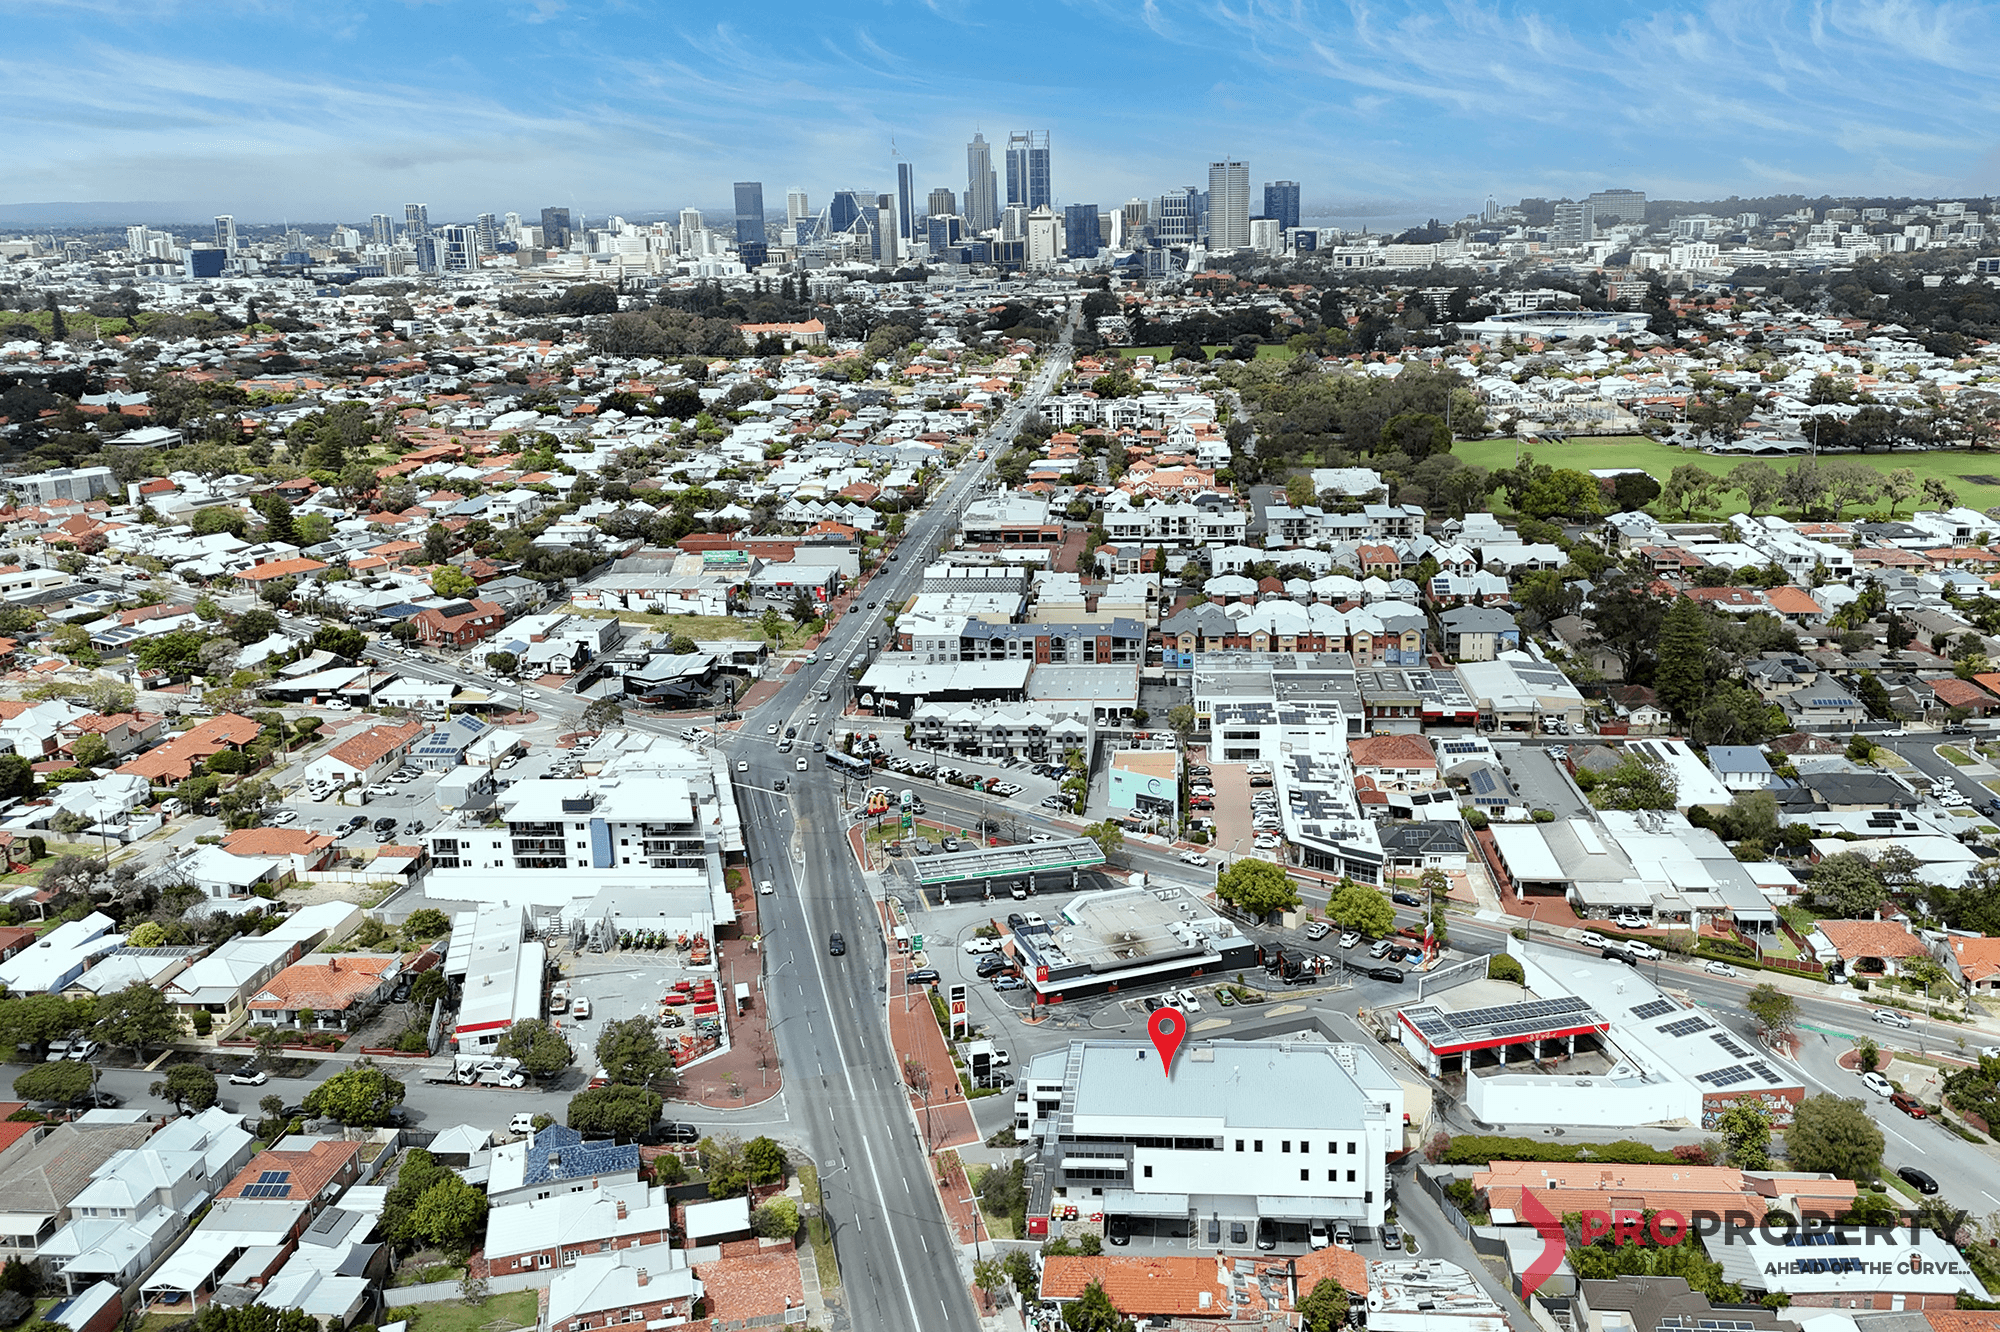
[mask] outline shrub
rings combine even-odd
[[[797,1204],[788,1197],[777,1196],[763,1206],[756,1209],[751,1218],[753,1230],[758,1236],[766,1238],[790,1238],[796,1235],[800,1225],[800,1214]]]
[[[213,1015],[206,1010],[196,1010],[191,1019],[193,1031],[197,1036],[206,1037],[212,1034],[213,1028]]]
[[[1440,1163],[1450,1165],[1485,1164],[1495,1160],[1554,1162],[1599,1161],[1627,1164],[1674,1164],[1678,1159],[1671,1153],[1629,1140],[1598,1144],[1584,1143],[1555,1143],[1527,1137],[1499,1135],[1462,1135],[1451,1139]]]
[[[1524,982],[1525,976],[1522,964],[1509,954],[1493,954],[1489,959],[1488,968],[1488,978],[1497,981],[1520,983]]]

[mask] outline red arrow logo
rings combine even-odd
[[[1531,1188],[1523,1186],[1518,1212],[1544,1239],[1543,1253],[1522,1273],[1521,1294],[1524,1300],[1536,1291],[1556,1272],[1566,1254],[1566,1233],[1560,1221],[1535,1197]]]

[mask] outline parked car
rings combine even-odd
[[[1309,1234],[1309,1241],[1312,1251],[1318,1251],[1324,1249],[1330,1244],[1330,1233],[1326,1222],[1316,1220],[1311,1223]]]
[[[1594,932],[1586,931],[1580,937],[1578,941],[1581,945],[1588,948],[1603,949],[1610,946],[1608,939]]]
[[[1660,952],[1652,945],[1636,940],[1626,941],[1625,949],[1632,957],[1643,960],[1655,960],[1661,956]]]
[[[1112,1216],[1107,1219],[1105,1230],[1105,1237],[1108,1243],[1114,1246],[1126,1246],[1130,1240],[1130,1224],[1126,1217]]]
[[[1928,1111],[1917,1098],[1906,1092],[1897,1091],[1890,1096],[1890,1103],[1913,1119],[1928,1119]]]
[[[261,1069],[254,1069],[246,1065],[231,1072],[227,1080],[231,1085],[248,1086],[260,1086],[269,1081],[269,1073]]]
[[[1898,1177],[1925,1195],[1933,1195],[1939,1193],[1939,1187],[1934,1178],[1924,1171],[1913,1166],[1898,1167],[1896,1173]]]
[[[1260,1217],[1258,1222],[1256,1248],[1267,1251],[1276,1249],[1278,1235],[1276,1222],[1270,1217]]]
[[[1202,1011],[1199,997],[1192,988],[1183,988],[1177,991],[1176,997],[1178,1004],[1185,1012],[1198,1013]]]
[[[1317,941],[1330,933],[1331,927],[1323,921],[1311,921],[1306,926],[1304,932],[1309,940]]]
[[[1890,1098],[1895,1094],[1892,1085],[1879,1072],[1869,1071],[1862,1074],[1862,1084],[1877,1096],[1886,1099]]]
[[[573,1001],[571,1011],[572,1016],[575,1020],[582,1021],[588,1020],[591,1016],[592,1010],[589,998],[579,997]]]
[[[941,973],[934,968],[918,968],[906,973],[906,985],[934,985],[941,982]]]
[[[1019,976],[1004,974],[994,978],[993,984],[996,991],[1008,991],[1026,988],[1026,982]]]
[[[1387,1251],[1400,1251],[1404,1245],[1399,1227],[1394,1224],[1385,1224],[1380,1228],[1379,1235],[1381,1247]]]
[[[1351,948],[1360,942],[1362,935],[1357,931],[1348,930],[1342,933],[1338,942],[1338,947],[1343,950]]]

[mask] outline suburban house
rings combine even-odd
[[[585,1141],[581,1133],[561,1125],[537,1130],[521,1140],[493,1148],[487,1187],[488,1197],[493,1206],[589,1191],[603,1184],[623,1184],[637,1181],[640,1161],[638,1146],[605,1140]]]
[[[1897,975],[1902,964],[1919,957],[1929,958],[1930,953],[1924,942],[1901,924],[1877,920],[1823,920],[1816,921],[1809,942],[1814,943],[1816,956],[1822,961],[1838,960],[1849,974],[1876,974]]]
[[[197,845],[172,863],[168,873],[198,890],[212,901],[244,901],[257,895],[260,888],[276,888],[292,878],[289,862],[284,859],[234,854],[217,845]]]
[[[204,719],[193,727],[174,736],[163,744],[126,762],[115,771],[140,775],[157,785],[177,783],[190,777],[214,755],[225,750],[241,750],[260,736],[261,726],[253,720],[230,712],[216,717]]]
[[[413,746],[426,734],[423,723],[413,721],[400,726],[376,726],[339,744],[301,769],[301,781],[344,785],[357,783],[366,784],[401,767]]]
[[[219,1199],[306,1201],[314,1214],[360,1176],[362,1143],[326,1139],[310,1140],[294,1137],[281,1139],[279,1147],[259,1153],[216,1191]]]
[[[1710,766],[1728,790],[1738,792],[1766,789],[1774,785],[1776,778],[1770,765],[1760,749],[1754,746],[1715,745],[1709,747],[1707,753]]]
[[[102,1124],[21,1125],[10,1137],[0,1133],[0,1194],[0,1261],[14,1257],[29,1261],[72,1217],[72,1201],[88,1187],[100,1166],[122,1152],[142,1146],[154,1131],[150,1122]]]
[[[307,906],[291,913],[267,935],[245,934],[228,941],[172,979],[163,992],[192,1022],[197,1011],[209,1014],[216,1036],[224,1034],[247,1015],[249,999],[280,971],[324,942],[344,940],[362,921],[361,908],[345,902],[334,901]]]
[[[1949,939],[1953,965],[1957,967],[1962,985],[1970,994],[1989,994],[2000,992],[2000,938],[1982,937],[1969,938],[1953,935]]]
[[[600,1183],[596,1188],[494,1207],[489,1214],[485,1254],[495,1275],[523,1270],[571,1266],[584,1256],[607,1251],[669,1243],[671,1212],[664,1189],[639,1183],[607,1185]]]
[[[336,858],[337,840],[330,835],[302,829],[281,827],[259,827],[233,830],[225,834],[221,844],[222,850],[232,856],[285,861],[293,877],[324,868]]]
[[[506,623],[506,611],[497,603],[481,599],[425,609],[412,619],[419,641],[430,644],[442,644],[463,648],[490,637]]]
[[[1496,608],[1467,605],[1440,612],[1438,618],[1443,628],[1444,650],[1452,659],[1460,661],[1493,661],[1501,652],[1518,650],[1520,646],[1520,631],[1512,615]]]
[[[310,1025],[314,1030],[349,1031],[351,1019],[367,1017],[404,970],[402,959],[396,955],[326,954],[321,960],[309,959],[286,967],[256,992],[249,1001],[250,1021],[257,1025],[297,1026]]]
[[[1429,740],[1419,734],[1391,734],[1355,737],[1347,743],[1357,776],[1370,778],[1381,788],[1426,788],[1436,785],[1439,779],[1438,763]]]
[[[552,1332],[582,1332],[627,1323],[660,1326],[689,1320],[694,1303],[702,1297],[703,1285],[687,1264],[686,1251],[662,1245],[588,1255],[555,1276],[548,1290],[546,1327]]]

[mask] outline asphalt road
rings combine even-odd
[[[746,716],[744,726],[719,741],[734,763],[749,765],[735,774],[755,874],[773,880],[777,892],[760,900],[767,961],[765,996],[799,1132],[819,1167],[824,1202],[840,1261],[851,1325],[894,1332],[978,1328],[957,1246],[947,1226],[903,1090],[901,1071],[887,1033],[887,949],[872,896],[845,843],[847,822],[839,786],[819,762],[800,774],[794,760],[824,734],[835,708],[821,706],[817,694],[829,688],[838,704],[848,684],[844,663],[881,625],[881,608],[849,612],[818,651],[822,660],[787,677],[776,695]],[[987,462],[964,464],[908,531],[870,590],[883,605],[895,605],[917,588],[927,556],[953,531],[958,511],[1023,418],[1045,395],[1065,356],[1058,352],[1022,399],[996,422],[986,438]],[[766,727],[798,725],[802,743],[795,754],[780,754]],[[828,937],[838,931],[846,940],[844,955],[830,955]],[[819,711],[822,724],[808,732],[806,717]]]

